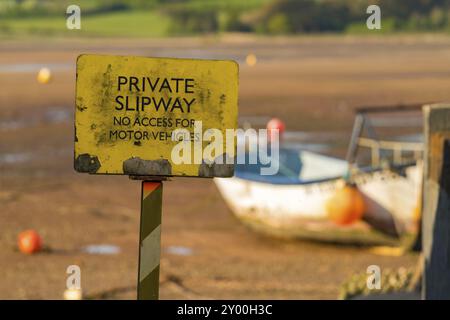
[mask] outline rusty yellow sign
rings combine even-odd
[[[74,168],[79,172],[85,172],[93,174],[112,174],[162,176],[200,176],[209,177],[220,176],[225,177],[233,175],[234,166],[233,161],[235,150],[235,139],[226,142],[228,129],[237,129],[238,97],[238,64],[233,61],[137,57],[127,56],[80,55],[77,62]]]

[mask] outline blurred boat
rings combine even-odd
[[[259,174],[263,164],[236,164],[235,177],[226,179],[218,178],[214,180],[221,194],[232,211],[241,221],[255,230],[280,237],[303,238],[342,243],[389,245],[411,247],[417,238],[420,220],[420,207],[422,172],[422,151],[423,145],[421,135],[411,131],[412,125],[406,125],[410,118],[404,114],[411,113],[419,116],[419,120],[414,123],[421,127],[421,115],[419,107],[409,107],[360,109],[357,113],[346,161],[333,157],[302,149],[283,146],[280,150],[279,163],[280,170],[276,175],[266,176]],[[362,218],[349,225],[339,225],[330,220],[326,205],[338,189],[342,187],[346,180],[351,180],[357,187],[364,199],[366,209]],[[395,114],[399,115],[399,124],[395,123]],[[387,114],[384,122],[380,116]],[[245,142],[238,138],[238,145]],[[400,132],[393,134],[392,129]]]

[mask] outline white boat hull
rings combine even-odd
[[[235,177],[226,179],[222,178],[216,178],[215,183],[229,207],[238,218],[247,224],[259,230],[285,237],[302,237],[341,242],[382,243],[396,244],[400,239],[414,237],[418,232],[419,219],[417,215],[421,189],[422,164],[418,164],[407,168],[405,177],[388,170],[360,174],[355,177],[355,182],[365,198],[367,209],[364,220],[348,226],[336,225],[327,218],[326,203],[343,180],[335,179],[316,183],[289,185],[273,184],[248,180]]]

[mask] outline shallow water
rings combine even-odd
[[[51,124],[68,123],[73,121],[73,110],[69,108],[65,107],[49,107],[37,112],[29,113],[4,117],[0,118],[0,131],[17,130],[26,128],[42,124]]]
[[[41,63],[18,63],[14,64],[0,64],[0,73],[31,73],[38,72],[40,69],[45,67],[50,69],[52,71],[69,71],[75,69],[75,64],[69,63],[49,63],[45,64]]]

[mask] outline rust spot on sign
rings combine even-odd
[[[166,159],[150,160],[145,160],[138,157],[133,157],[123,162],[123,173],[130,175],[172,175],[172,170],[170,162]]]
[[[86,153],[80,155],[75,159],[74,166],[75,170],[79,172],[88,173],[96,173],[101,166],[97,156],[92,156]]]
[[[198,175],[201,177],[232,177],[234,174],[234,161],[230,164],[228,164],[230,157],[224,153],[223,155],[216,157],[213,163],[208,164],[208,163],[203,162],[199,167]]]

